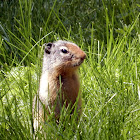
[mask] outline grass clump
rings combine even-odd
[[[71,2],[61,1],[26,1],[19,0],[16,4],[14,0],[9,1],[2,1],[1,7],[3,11],[1,11],[0,36],[0,71],[1,69],[0,78],[0,139],[86,139],[140,139],[140,105],[139,94],[138,94],[140,86],[140,45],[139,2],[138,0],[132,1],[127,0],[121,1],[97,1],[82,1],[75,0]],[[42,54],[43,50],[40,46],[44,43],[53,41],[59,39],[64,39],[73,41],[80,46],[87,53],[87,59],[82,65],[79,72],[80,72],[83,102],[83,113],[79,121],[76,123],[77,114],[76,113],[70,117],[68,109],[64,108],[61,113],[59,126],[54,120],[53,113],[49,115],[49,120],[43,125],[41,130],[34,136],[33,132],[32,109],[32,100],[38,89],[42,62]],[[8,11],[4,10],[8,7]]]

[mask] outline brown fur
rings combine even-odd
[[[61,109],[59,105],[61,103],[62,107],[65,102],[66,102],[66,108],[70,103],[72,107],[75,103],[78,96],[79,96],[78,103],[78,109],[80,113],[81,111],[81,96],[79,90],[80,86],[79,79],[77,72],[78,68],[83,61],[85,59],[86,55],[76,44],[69,42],[60,40],[51,44],[52,43],[46,44],[45,45],[46,49],[45,49],[43,61],[43,66],[42,75],[40,80],[39,97],[39,98],[35,97],[34,100],[33,105],[34,125],[35,128],[37,128],[39,124],[38,120],[44,120],[43,116],[44,112],[42,107],[41,102],[45,105],[46,110],[48,110],[48,106],[52,107],[55,106],[55,114],[56,118],[59,118],[59,116]],[[67,53],[63,53],[62,50],[63,49],[67,50]]]

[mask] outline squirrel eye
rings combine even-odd
[[[65,49],[61,49],[61,52],[65,53],[65,54],[69,52]]]

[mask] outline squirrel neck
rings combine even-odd
[[[77,75],[78,67],[68,68],[63,69],[59,69],[59,68],[60,67],[56,68],[53,70],[48,71],[48,74],[52,76],[50,77],[53,77],[55,79],[60,77],[65,79],[70,78],[74,75]]]

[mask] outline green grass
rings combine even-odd
[[[71,2],[61,1],[53,1],[49,0],[46,2],[42,0],[38,1],[32,1],[22,0],[16,1],[13,0],[9,1],[2,1],[1,8],[0,39],[0,81],[0,139],[33,139],[34,137],[40,139],[87,139],[106,139],[116,140],[123,139],[140,139],[140,102],[138,94],[138,88],[140,88],[140,28],[139,15],[140,4],[138,0],[131,1],[127,0],[109,1],[105,0],[101,1],[99,0],[93,1],[75,0]],[[37,132],[36,136],[33,135],[32,106],[32,101],[34,96],[38,90],[41,71],[43,48],[41,47],[43,43],[53,41],[58,39],[64,39],[72,41],[79,45],[87,54],[87,58],[80,68],[79,73],[80,73],[83,105],[83,112],[79,122],[76,121],[77,114],[75,113],[70,119],[69,110],[64,107],[61,113],[59,126],[55,121],[53,112],[49,115],[48,120],[43,124],[42,129]]]

